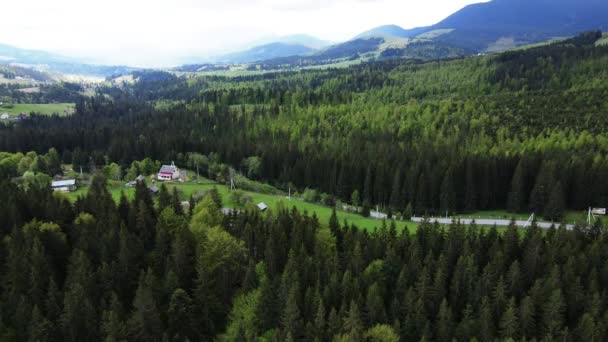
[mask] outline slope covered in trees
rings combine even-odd
[[[200,77],[187,78],[157,73],[130,86],[101,89],[97,97],[81,99],[77,104],[77,114],[67,118],[34,118],[27,122],[0,128],[0,150],[44,152],[55,146],[65,162],[86,167],[90,159],[115,161],[122,165],[149,157],[160,160],[183,162],[187,152],[218,153],[222,161],[238,167],[248,157],[257,156],[261,161],[260,178],[286,188],[289,183],[298,188],[313,187],[347,202],[355,190],[361,195],[362,203],[402,211],[409,207],[418,214],[500,208],[516,211],[532,211],[558,221],[564,207],[580,209],[590,206],[606,206],[608,199],[607,121],[608,117],[608,47],[594,45],[600,34],[593,32],[552,45],[497,55],[426,63],[411,61],[393,61],[365,64],[348,68],[273,74],[240,78]]]
[[[4,341],[99,341],[217,340],[222,341],[339,341],[456,340],[530,339],[582,341],[598,341],[607,339],[608,235],[600,224],[584,229],[552,229],[545,233],[533,226],[522,237],[513,225],[505,233],[454,224],[446,228],[423,223],[415,236],[385,225],[371,234],[331,218],[328,225],[307,214],[281,207],[263,216],[257,211],[245,211],[225,216],[219,211],[217,194],[210,193],[190,212],[184,212],[175,195],[166,194],[153,201],[143,183],[138,185],[133,200],[122,199],[117,206],[100,178],[96,177],[88,195],[72,206],[66,199],[52,193],[44,178],[21,187],[3,179],[0,183],[1,201],[10,205],[0,206],[0,275],[0,338]]]

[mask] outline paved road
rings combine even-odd
[[[512,220],[490,219],[477,219],[459,218],[460,222],[464,224],[471,224],[474,220],[477,225],[491,226],[495,225],[500,226],[508,226]],[[431,222],[437,222],[441,224],[451,224],[453,220],[452,218],[427,218]],[[557,223],[537,221],[536,223],[539,228],[548,229],[555,225],[556,227],[560,225]],[[527,221],[517,220],[515,222],[516,226],[522,227],[526,226]],[[425,219],[421,217],[412,217],[412,222],[421,222]],[[565,229],[571,230],[574,228],[574,224],[567,224]]]

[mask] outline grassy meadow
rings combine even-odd
[[[58,103],[56,104],[14,104],[10,106],[0,106],[0,113],[9,113],[9,115],[15,116],[23,112],[29,115],[29,114],[33,112],[45,115],[57,114],[61,116],[67,115],[66,110],[70,113],[74,110],[74,103]]]
[[[292,198],[290,201],[287,197],[270,195],[247,191],[242,192],[252,197],[253,204],[263,202],[271,208],[275,208],[280,205],[291,207],[295,207],[302,212],[306,211],[309,214],[315,213],[322,224],[328,224],[332,212],[332,208],[318,204],[307,202]],[[180,194],[181,200],[188,200],[192,194],[209,190],[215,187],[221,195],[223,202],[223,206],[227,208],[239,208],[238,204],[233,202],[230,195],[230,190],[227,186],[213,183],[209,181],[204,181],[199,184],[194,182],[167,184],[168,190],[173,191],[173,188],[177,188]],[[360,228],[370,231],[377,227],[381,227],[382,221],[343,211],[336,211],[340,222],[348,221]],[[111,193],[115,201],[118,202],[123,191],[128,198],[133,198],[135,192],[135,188],[125,188],[124,182],[110,181],[108,184],[108,189]],[[75,201],[79,196],[84,196],[88,191],[88,187],[80,187],[77,191],[65,194],[71,201]],[[417,224],[412,222],[397,221],[396,224],[399,231],[406,228],[411,232],[415,232]]]

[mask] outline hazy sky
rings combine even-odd
[[[485,0],[240,0],[21,0],[15,1],[3,1],[1,8],[3,12],[0,31],[0,42],[20,47],[48,50],[66,55],[88,58],[91,62],[145,66],[165,66],[179,64],[185,56],[209,56],[246,47],[252,42],[271,37],[295,34],[308,34],[330,41],[341,41],[349,39],[365,30],[384,24],[395,24],[408,28],[433,24],[466,5]]]

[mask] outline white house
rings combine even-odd
[[[10,116],[9,115],[8,113],[3,113],[0,117],[0,119],[4,120],[8,120]]]
[[[69,180],[65,180],[53,181],[51,185],[51,186],[54,191],[68,192],[76,190],[76,180],[74,179],[67,179]]]
[[[178,169],[172,161],[172,165],[163,165],[157,175],[157,179],[163,181],[171,180],[176,179],[180,177],[180,172],[179,167]]]

